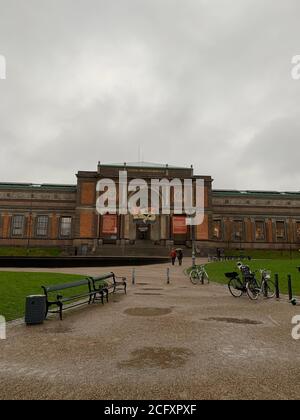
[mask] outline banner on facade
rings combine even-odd
[[[173,217],[173,234],[176,235],[185,235],[187,234],[187,230],[186,217],[184,216],[180,216],[178,217]]]
[[[117,222],[117,215],[104,215],[103,217],[102,232],[103,234],[110,235],[116,235],[118,231]]]

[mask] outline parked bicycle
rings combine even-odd
[[[271,272],[265,269],[259,270],[261,277],[259,281],[254,274],[252,278],[248,278],[246,286],[248,295],[251,300],[257,300],[260,295],[265,297],[269,299],[274,298],[276,293],[275,289],[275,285],[271,279]]]
[[[227,273],[224,275],[229,278],[228,287],[233,297],[240,297],[246,293],[251,300],[257,300],[260,295],[262,295],[266,298],[273,298],[276,294],[275,290],[275,286],[271,278],[271,272],[265,269],[259,270],[261,277],[259,281],[256,277],[256,272],[252,272],[249,266],[243,265],[240,261],[237,265],[242,275],[242,280],[237,272]]]
[[[225,273],[225,277],[229,278],[228,287],[230,292],[233,297],[238,298],[247,293],[246,284],[243,280],[241,280],[238,273],[236,272],[233,272],[229,273]]]
[[[206,270],[206,266],[205,265],[201,265],[192,269],[189,276],[191,281],[194,285],[201,284],[205,284],[205,283],[209,284],[209,278],[208,274]]]

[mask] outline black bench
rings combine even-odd
[[[46,297],[46,310],[45,319],[49,313],[60,313],[60,318],[62,321],[62,313],[64,309],[64,305],[68,303],[72,303],[66,308],[68,309],[76,307],[86,303],[90,304],[95,301],[96,296],[95,292],[92,287],[90,279],[85,279],[74,282],[72,282],[61,285],[47,286],[42,286]],[[80,287],[85,287],[85,291],[81,291],[71,296],[64,296],[58,293],[55,299],[51,297],[51,293],[58,292],[62,292],[71,289],[76,289]],[[59,308],[55,311],[50,311],[51,306],[55,306],[55,305]]]
[[[127,291],[127,287],[126,278],[117,278],[113,272],[96,277],[92,277],[73,282],[60,285],[46,286],[42,286],[42,288],[46,297],[46,310],[45,319],[49,313],[59,313],[61,321],[62,319],[62,313],[64,309],[70,309],[87,303],[89,304],[93,303],[97,300],[101,300],[104,305],[104,297],[108,303],[109,292],[115,293],[122,288],[126,295]],[[62,292],[66,290],[79,288],[80,287],[86,289],[69,296],[64,296]],[[50,311],[51,306],[57,306],[57,310]],[[61,292],[55,296],[51,295],[55,292]],[[64,308],[64,304],[68,304],[67,308]]]
[[[93,285],[93,289],[96,295],[94,300],[98,300],[97,295],[99,294],[103,303],[103,291],[106,295],[106,299],[108,303],[109,299],[109,293],[115,293],[119,290],[123,290],[126,295],[127,293],[127,283],[125,277],[116,277],[114,273],[112,272],[107,274],[96,277],[91,277],[90,279]],[[103,286],[103,282],[106,284]],[[100,281],[100,286],[98,285]]]

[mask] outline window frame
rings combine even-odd
[[[11,220],[11,237],[14,238],[22,238],[25,236],[26,218],[24,214],[13,214]],[[17,218],[22,218],[22,231],[20,234],[16,233],[13,232],[18,228],[15,226],[15,222]]]
[[[63,239],[68,239],[72,238],[73,228],[73,220],[72,216],[61,216],[59,220],[59,237]],[[70,233],[68,235],[64,235],[62,232],[63,220],[66,219],[70,219]]]
[[[254,220],[254,236],[255,242],[266,242],[266,222],[265,220],[261,220],[257,219],[259,220]],[[256,231],[257,233],[257,223],[261,223],[263,226],[263,238],[257,238]]]
[[[277,242],[282,241],[286,241],[287,237],[287,224],[285,220],[276,220],[275,223],[275,234],[276,240]],[[284,231],[284,236],[282,237],[278,236],[277,233],[277,224],[279,223],[283,223]]]
[[[38,238],[48,238],[49,236],[49,225],[50,217],[47,215],[37,215],[35,219],[35,236]],[[38,230],[39,228],[39,219],[40,219],[43,218],[47,219],[46,232],[45,234],[39,234]]]
[[[240,219],[236,219],[234,220],[233,221],[233,225],[232,240],[235,242],[240,242],[244,241],[245,231],[245,227],[244,220]],[[239,223],[240,224],[241,224],[242,229],[241,233],[241,237],[237,236],[237,232],[235,228],[235,225]]]
[[[213,240],[218,241],[222,241],[224,237],[223,221],[220,217],[220,219],[214,219],[213,222],[213,229],[212,227],[213,233],[212,231]],[[219,223],[220,225],[220,236],[219,238],[214,235],[214,225],[215,223]]]

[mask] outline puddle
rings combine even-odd
[[[132,316],[146,316],[144,317],[151,316],[161,316],[169,314],[172,312],[172,308],[163,308],[145,307],[141,307],[137,308],[130,308],[124,311],[125,314]]]
[[[248,319],[229,318],[215,317],[211,317],[213,318],[202,319],[205,321],[212,321],[228,323],[234,324],[253,325],[260,325],[264,324],[262,322]]]
[[[165,369],[176,368],[184,366],[187,362],[193,355],[193,354],[189,349],[185,348],[180,348],[172,347],[168,348],[162,347],[146,347],[134,350],[131,354],[131,358],[129,360],[118,363],[119,367],[124,368],[136,368],[140,369],[147,368],[156,368]]]

